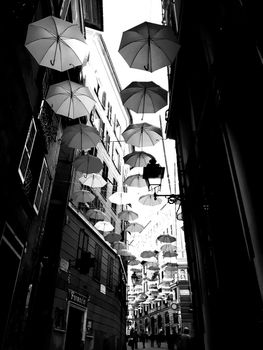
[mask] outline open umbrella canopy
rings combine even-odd
[[[131,166],[132,167],[146,167],[151,159],[155,158],[150,154],[146,152],[142,151],[135,151],[128,154],[123,157],[125,163]]]
[[[69,126],[64,129],[62,138],[62,142],[71,148],[81,149],[82,150],[89,149],[93,147],[96,147],[97,145],[101,140],[101,138],[96,128],[91,126],[85,125],[80,123],[78,124]]]
[[[146,194],[148,195],[144,195],[140,197],[139,198],[139,202],[144,205],[151,206],[156,206],[161,204],[162,203],[162,199],[159,197],[158,197],[155,199],[153,194]]]
[[[130,260],[133,259],[133,260],[137,258],[127,249],[120,249],[119,251],[118,249],[118,254],[122,256],[126,257]]]
[[[105,235],[104,238],[104,239],[110,243],[116,242],[120,240],[121,239],[121,235],[117,233],[109,233]]]
[[[102,221],[98,221],[94,226],[97,230],[102,231],[112,231],[114,229],[113,225],[109,222],[104,220]]]
[[[88,186],[94,188],[99,188],[105,186],[107,183],[100,174],[92,173],[90,174],[85,174],[79,178],[79,182],[80,181],[82,185]]]
[[[114,242],[113,244],[113,248],[117,250],[117,251],[123,249],[127,249],[126,244],[124,242],[120,241],[118,242]]]
[[[141,232],[144,228],[144,226],[138,223],[134,223],[136,222],[129,224],[125,229],[125,231],[132,232]]]
[[[86,174],[95,173],[97,173],[101,171],[103,167],[103,164],[99,158],[88,154],[87,155],[83,155],[76,157],[73,163],[75,170]]]
[[[120,93],[121,98],[123,103],[127,108],[132,110],[137,113],[154,113],[158,111],[162,108],[167,105],[167,91],[162,88],[162,87],[151,81],[147,82],[140,82],[138,81],[130,83],[125,89],[123,89]]]
[[[163,244],[160,248],[161,251],[165,252],[170,251],[170,252],[176,250],[176,246],[171,243],[167,243]]]
[[[137,219],[138,218],[138,214],[133,211],[129,210],[124,210],[122,211],[118,214],[118,218],[122,220],[129,221],[133,221]]]
[[[170,27],[149,22],[144,22],[123,32],[119,48],[119,52],[131,68],[146,70],[152,72],[166,66],[171,65],[175,58],[180,48],[171,26]]]
[[[147,187],[147,184],[145,180],[141,174],[134,174],[136,175],[131,175],[127,177],[124,181],[124,185],[126,185],[132,187],[137,187],[141,188],[143,187]]]
[[[176,241],[176,237],[173,236],[168,234],[163,234],[161,235],[160,235],[157,237],[157,241],[158,240],[163,243],[171,243],[175,241]]]
[[[95,197],[90,191],[82,190],[78,190],[80,191],[75,191],[72,196],[72,199],[77,202],[85,203],[93,201],[95,198]]]
[[[86,214],[86,215],[88,219],[99,220],[104,221],[106,217],[105,213],[98,209],[89,209]]]
[[[140,255],[142,258],[150,258],[155,256],[155,252],[151,250],[144,250],[146,251],[142,251]]]
[[[164,253],[163,251],[163,256],[164,258],[169,257],[169,258],[172,257],[177,257],[177,255],[178,255],[176,251],[165,251]]]
[[[45,18],[29,24],[26,37],[25,46],[40,65],[57,70],[61,72],[83,64],[84,60],[87,55],[88,49],[85,39],[77,24],[74,24],[53,16],[49,16]]]
[[[131,202],[131,198],[129,194],[125,192],[118,191],[114,193],[108,198],[110,202],[114,203],[118,205],[125,205],[130,203]]]
[[[162,130],[159,128],[146,122],[142,123],[131,124],[123,131],[122,135],[126,143],[133,145],[133,146],[142,147],[152,146],[162,139]]]
[[[136,259],[131,261],[127,264],[130,266],[135,266],[140,264],[141,263],[140,260]]]
[[[95,101],[92,96],[90,92],[89,88],[68,80],[61,82],[56,84],[50,85],[46,98],[46,102],[50,105],[54,112],[72,119],[78,118],[89,114],[95,105]]]

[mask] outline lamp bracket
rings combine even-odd
[[[156,201],[157,197],[164,197],[168,199],[168,203],[171,204],[180,204],[177,202],[181,202],[181,196],[178,194],[157,194],[155,191],[154,194],[154,198]]]

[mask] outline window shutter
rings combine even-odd
[[[22,181],[22,183],[24,183],[26,178],[26,174],[28,169],[28,166],[32,152],[36,135],[37,131],[36,125],[34,119],[32,119],[30,125],[25,144],[20,161],[18,169],[19,174]]]
[[[39,178],[38,182],[35,196],[33,204],[33,206],[37,214],[39,213],[40,208],[44,190],[48,172],[48,169],[47,164],[45,158],[43,160]]]

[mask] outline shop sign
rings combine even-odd
[[[77,293],[77,292],[70,289],[68,291],[68,300],[74,302],[79,305],[86,307],[87,307],[88,299],[87,297],[81,294]]]

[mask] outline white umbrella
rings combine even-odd
[[[106,221],[99,221],[93,226],[100,231],[111,231],[115,228],[114,227],[110,222]]]
[[[46,98],[46,102],[50,105],[54,112],[72,119],[76,119],[85,115],[89,115],[95,104],[95,101],[92,96],[90,92],[89,88],[68,80],[61,82],[56,84],[50,85]]]
[[[104,187],[107,183],[100,174],[92,173],[90,174],[85,174],[79,178],[79,182],[80,181],[82,185],[88,186],[93,188],[97,188]]]
[[[108,198],[110,202],[114,203],[118,205],[125,205],[130,203],[131,201],[130,195],[128,193],[124,192],[115,192]]]
[[[154,195],[152,194],[146,194],[148,195],[144,195],[140,197],[139,198],[139,202],[144,205],[151,206],[156,206],[161,204],[162,203],[162,199],[160,197],[154,198]]]
[[[47,17],[32,23],[28,25],[27,35],[26,37],[25,46],[40,65],[57,70],[61,72],[83,64],[85,58],[88,52],[88,47],[86,41],[77,24],[74,24],[53,16],[49,16]]]

